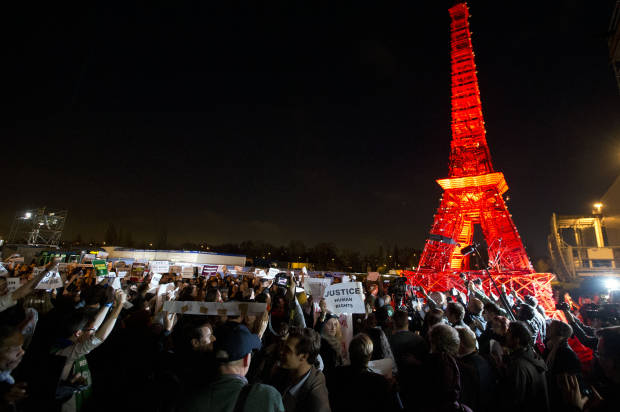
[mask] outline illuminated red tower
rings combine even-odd
[[[465,2],[460,2],[449,9],[451,20],[451,66],[452,138],[448,178],[436,180],[444,191],[431,231],[423,252],[418,270],[410,281],[443,291],[450,287],[462,287],[462,283],[458,278],[458,273],[468,271],[470,275],[484,277],[482,271],[470,271],[469,256],[461,255],[461,249],[472,244],[475,225],[479,224],[487,243],[489,260],[493,275],[499,283],[506,283],[523,293],[535,294],[549,310],[552,305],[550,288],[551,274],[535,274],[520,237],[502,196],[508,189],[504,175],[493,168],[489,149],[487,142],[468,20],[469,16],[468,8]]]

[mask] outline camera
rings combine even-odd
[[[562,302],[558,304],[557,303],[555,309],[564,311],[566,310],[570,310],[569,304],[566,302]]]
[[[406,295],[407,291],[407,278],[401,277],[394,279],[391,283],[388,290],[389,293],[399,297]]]
[[[278,273],[275,277],[275,283],[278,287],[283,288],[289,288],[290,286],[290,280],[288,276],[285,272],[280,272],[282,273]]]

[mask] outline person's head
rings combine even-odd
[[[446,309],[446,316],[449,322],[453,324],[457,324],[462,322],[464,318],[465,314],[465,309],[460,303],[456,302],[448,302]]]
[[[214,344],[214,348],[216,360],[220,363],[220,372],[237,374],[242,376],[246,375],[250,365],[252,350],[261,348],[261,342],[257,335],[252,334],[245,325],[234,322],[227,322],[218,328],[218,334],[217,339]]]
[[[326,313],[327,313],[327,304],[325,299],[323,298],[322,297],[319,301],[319,307],[321,312]]]
[[[519,305],[519,309],[517,313],[517,319],[521,321],[528,321],[532,320],[535,316],[535,314],[536,310],[531,306],[527,304]]]
[[[538,306],[538,301],[535,296],[530,295],[526,295],[523,299],[525,303],[535,308]]]
[[[484,304],[482,315],[486,322],[491,322],[494,318],[495,317],[500,315],[500,311],[498,306],[494,303],[492,302],[488,302]]]
[[[349,355],[352,367],[364,368],[367,367],[372,355],[373,349],[373,343],[369,336],[363,333],[354,336],[349,345]]]
[[[333,314],[329,314],[326,319],[322,327],[321,334],[329,336],[339,338],[341,337],[341,330],[339,320],[337,315]]]
[[[460,344],[459,336],[456,330],[452,326],[441,323],[432,327],[429,333],[431,349],[431,353],[446,353],[452,355],[457,355]]]
[[[505,336],[508,330],[510,322],[506,317],[502,316],[496,316],[491,322],[491,326],[494,333],[500,336]]]
[[[481,315],[484,306],[481,300],[477,298],[473,297],[471,297],[468,302],[467,307],[468,311],[472,314],[477,316]]]
[[[186,332],[187,338],[193,351],[200,352],[211,352],[216,338],[213,333],[213,328],[210,322],[202,320],[201,322],[194,323],[188,326]]]
[[[303,369],[305,370],[316,362],[320,350],[321,340],[320,335],[312,329],[308,328],[292,328],[289,333],[285,343],[283,346],[281,356],[281,367],[288,370],[298,370]]]
[[[572,327],[567,323],[559,320],[553,319],[549,325],[546,330],[546,336],[549,341],[553,340],[557,338],[560,339],[567,339],[571,337],[573,333]]]
[[[620,326],[613,326],[600,329],[595,332],[599,340],[597,349],[598,355],[598,360],[605,375],[617,384],[620,383]]]
[[[532,334],[529,328],[525,322],[521,321],[514,321],[510,322],[506,336],[506,343],[507,347],[514,350],[521,348],[526,348],[532,340]]]
[[[446,297],[444,293],[436,291],[435,291],[430,294],[431,299],[440,307],[443,308],[447,307],[446,306]]]
[[[435,308],[429,311],[424,319],[426,323],[428,328],[430,328],[437,324],[441,323],[442,322],[444,313],[443,310]]]
[[[205,300],[207,302],[222,302],[222,296],[220,291],[216,288],[209,288],[206,293]]]
[[[459,341],[460,341],[458,354],[460,356],[464,356],[476,351],[476,336],[472,330],[468,327],[460,326],[456,326],[455,328],[459,336]]]
[[[76,310],[70,312],[62,321],[60,328],[62,334],[62,338],[74,339],[78,339],[81,337],[83,330],[87,325],[91,319],[91,318],[87,312],[83,310]]]
[[[394,330],[399,331],[408,330],[409,328],[409,321],[408,314],[406,311],[402,310],[396,310],[394,313],[392,320],[393,320],[393,326]]]
[[[17,328],[9,325],[0,325],[0,371],[9,372],[16,368],[21,361],[25,353],[22,347],[24,340],[23,336]]]

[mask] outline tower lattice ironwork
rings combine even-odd
[[[470,255],[463,256],[461,249],[472,244],[475,226],[479,224],[487,244],[490,270],[498,283],[506,284],[522,293],[537,295],[546,308],[553,309],[550,285],[553,275],[535,273],[502,195],[509,189],[503,174],[494,170],[487,142],[469,25],[469,11],[466,2],[460,2],[449,9],[451,20],[451,93],[452,113],[451,126],[452,136],[448,178],[437,180],[444,192],[421,258],[418,271],[409,274],[411,283],[446,291],[450,287],[464,288],[458,276],[459,272],[468,271],[471,277],[480,276],[489,288],[484,271],[474,271],[470,266]]]

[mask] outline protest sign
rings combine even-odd
[[[305,277],[303,286],[307,293],[308,293],[316,298],[320,298],[324,294],[325,290],[332,282],[332,278],[313,278]]]
[[[267,277],[267,275],[265,271],[261,269],[257,269],[256,272],[256,277],[260,278]]]
[[[121,289],[122,285],[121,284],[121,279],[118,277],[114,277],[116,278],[108,278],[108,284],[110,284],[113,289],[118,290],[116,289]]]
[[[391,379],[392,375],[393,366],[393,362],[391,358],[377,359],[379,360],[370,361],[368,364],[368,368],[372,371],[379,374],[384,376],[388,379]]]
[[[93,259],[94,261],[96,256],[93,254],[87,254],[83,256],[82,259],[81,263],[92,263]]]
[[[323,296],[327,304],[328,309],[332,312],[337,314],[344,313],[351,313],[349,314],[359,313],[363,314],[366,313],[363,298],[363,288],[361,282],[350,282],[344,283],[332,284],[325,289]]]
[[[95,268],[96,274],[98,276],[105,276],[109,273],[108,272],[107,264],[105,260],[95,259],[92,263]]]
[[[181,272],[182,278],[193,278],[194,276],[194,270],[193,266],[189,265],[187,266],[182,266],[182,270]]]
[[[368,274],[366,280],[369,281],[374,281],[378,280],[379,276],[379,273],[377,272],[368,272]]]
[[[48,272],[35,288],[36,289],[46,289],[46,290],[59,288],[63,286],[63,282],[61,277],[58,272]]]
[[[0,276],[6,276],[4,275],[8,274],[8,272],[0,262]]]
[[[203,265],[201,275],[207,277],[213,276],[217,275],[218,267],[218,265]]]
[[[134,277],[141,278],[144,276],[145,264],[143,263],[135,262],[132,264],[131,273],[131,277]]]
[[[158,274],[156,273],[152,275],[151,280],[149,285],[149,289],[157,288],[161,279],[162,275],[163,274]]]
[[[186,301],[166,301],[163,306],[163,310],[170,313],[177,313],[201,315],[237,316],[243,313],[256,315],[264,313],[266,309],[266,303],[245,302],[231,301],[222,303],[218,302]]]
[[[117,273],[117,277],[120,278],[124,278],[127,274],[127,272],[125,271],[121,271]]]
[[[271,279],[275,278],[276,275],[281,272],[279,269],[275,268],[269,268],[269,269],[266,276],[267,278]]]
[[[169,292],[174,290],[175,288],[174,283],[168,283],[166,284],[160,284],[157,293],[155,308],[154,314],[155,313],[159,313],[161,310],[163,306],[164,300],[165,295]]]
[[[6,279],[7,283],[7,287],[9,292],[13,292],[19,288],[21,284],[20,279],[19,277],[7,277]]]
[[[153,273],[169,273],[170,263],[169,261],[151,261],[149,262],[150,272]]]
[[[171,273],[180,274],[182,271],[182,266],[178,265],[173,265],[169,267],[169,273]]]

